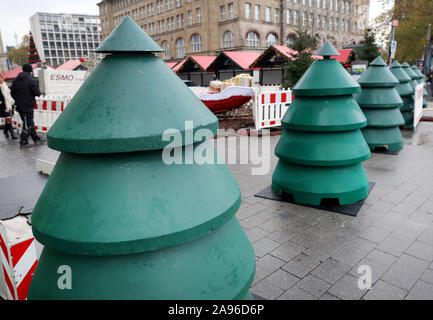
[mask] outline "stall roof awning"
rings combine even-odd
[[[81,65],[81,61],[78,59],[76,60],[70,60],[61,65],[56,68],[56,70],[67,70],[72,71],[79,67]]]
[[[260,56],[260,52],[250,51],[226,51],[219,54],[213,62],[208,66],[207,70],[209,71],[220,70],[225,65],[229,64],[238,69],[242,70],[246,70],[250,69],[250,65]]]
[[[292,59],[293,61],[294,55],[298,52],[286,46],[271,46],[260,55],[250,66],[251,69],[255,69],[265,67],[270,67],[276,65],[284,64],[288,59]],[[312,57],[317,60],[322,59],[322,57],[313,55]]]
[[[196,67],[197,65],[200,70],[200,71],[205,72],[208,67],[216,58],[216,56],[189,56],[183,64],[178,70],[177,72],[181,73],[182,72],[186,72],[193,71],[193,69],[197,69]]]
[[[17,67],[17,68],[7,71],[1,73],[1,74],[5,81],[6,80],[14,80],[22,71],[22,67]],[[34,71],[37,67],[38,69],[38,64],[32,64],[32,67]],[[47,68],[48,67],[53,69],[53,67],[47,64]]]
[[[173,67],[172,68],[173,71],[176,72],[180,69],[187,59],[185,59],[183,60],[177,64]]]

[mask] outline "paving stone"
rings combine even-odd
[[[364,295],[363,299],[366,300],[403,300],[407,293],[408,292],[404,290],[385,282],[380,280]]]
[[[372,242],[379,243],[383,241],[389,234],[391,232],[372,226],[365,230],[361,232],[360,231],[359,237]]]
[[[380,278],[387,282],[405,290],[410,290],[412,287],[420,277],[421,273],[411,269],[406,268],[400,265],[395,264]]]
[[[315,276],[332,284],[335,284],[338,280],[342,278],[351,267],[343,264],[339,261],[329,257],[326,261],[321,264],[310,273]]]
[[[321,263],[317,260],[311,257],[301,253],[282,267],[282,269],[293,274],[298,277],[301,278],[305,277],[308,273],[320,264]]]
[[[264,238],[258,241],[253,244],[253,247],[255,251],[255,255],[258,257],[262,257],[273,250],[279,246],[279,244],[278,243],[267,238]]]
[[[271,256],[272,255],[278,258],[287,262],[294,258],[295,257],[303,251],[303,247],[300,246],[294,243],[288,242],[286,242],[271,252]]]
[[[296,236],[296,232],[294,237],[290,239],[290,241],[299,245],[307,249],[311,247],[317,243],[321,238],[321,237],[316,234],[315,234],[309,230],[307,230],[302,233]]]
[[[433,270],[429,269],[427,269],[421,277],[421,280],[428,283],[433,284]],[[433,300],[433,297],[432,298]]]
[[[405,250],[408,249],[411,244],[410,242],[403,241],[399,239],[390,236],[387,238],[376,247],[376,249],[380,250],[398,257],[402,255]]]
[[[277,287],[285,291],[287,290],[301,280],[299,278],[283,270],[279,269],[273,273],[266,278],[266,280],[270,282]]]
[[[287,229],[288,228],[284,228],[284,230],[279,230],[275,231],[267,236],[269,238],[272,240],[281,244],[290,240],[295,236],[295,234]]]
[[[427,244],[433,245],[433,227],[431,227],[427,229],[418,237],[417,241],[418,240],[422,242],[429,243]]]
[[[429,262],[406,254],[403,254],[397,261],[395,264],[403,267],[404,268],[411,269],[416,271],[422,273],[428,268]]]
[[[251,243],[253,243],[265,237],[265,236],[269,233],[257,227],[255,227],[251,229],[246,231],[246,234],[249,239]]]
[[[323,295],[331,286],[332,285],[327,282],[322,280],[312,275],[308,275],[298,282],[296,286],[300,288],[314,296],[318,298],[319,297]]]
[[[351,241],[350,243],[359,248],[364,249],[370,252],[371,251],[377,246],[377,243],[373,242],[360,238],[356,238],[352,240]]]
[[[351,266],[355,265],[358,262],[363,258],[369,253],[369,251],[357,247],[351,244],[350,244],[346,246],[345,246],[331,254],[331,258],[332,257],[337,260],[346,265]]]
[[[394,256],[379,250],[375,249],[374,248],[366,257],[366,259],[379,263],[385,266],[389,267],[394,264],[397,260],[398,259]]]
[[[322,240],[311,247],[305,250],[304,251],[305,254],[314,258],[320,261],[324,261],[329,258],[332,253],[336,250],[339,250],[336,247],[329,243],[323,242],[323,240]]]
[[[280,296],[283,292],[283,291],[272,284],[265,279],[259,282],[251,288],[251,293],[252,293],[259,296],[269,300],[273,300]]]
[[[433,298],[433,285],[422,281],[418,281],[409,293],[406,298],[408,300],[432,300]]]
[[[278,269],[283,265],[285,264],[285,262],[268,254],[263,257],[257,260],[256,265],[261,268],[268,271],[273,272]]]
[[[373,224],[373,227],[377,228],[391,232],[398,228],[406,219],[404,216],[397,213],[389,213],[384,216],[384,217],[380,218],[377,222]]]
[[[271,272],[260,268],[261,267],[256,267],[256,271],[254,280],[252,284],[252,286],[264,279],[269,275],[271,274]]]
[[[320,300],[341,300],[341,299],[327,292],[318,299]]]
[[[418,209],[418,206],[411,204],[403,202],[399,202],[392,210],[394,212],[396,212],[401,214],[405,216],[409,216],[413,213]]]
[[[415,241],[405,252],[408,254],[427,261],[433,261],[433,245],[432,245],[418,241]]]
[[[344,300],[359,300],[366,293],[367,289],[359,289],[358,284],[358,278],[354,277],[350,275],[346,275],[336,283],[329,289],[329,293],[340,298]]]
[[[299,288],[295,286],[288,290],[282,295],[276,300],[316,300],[316,297]]]
[[[361,275],[361,273],[358,273],[359,267],[363,266],[367,266],[371,268],[372,278],[372,284],[376,283],[380,278],[389,268],[390,267],[379,263],[378,262],[367,259],[363,259],[349,271],[349,274],[353,275],[355,277],[359,278]]]
[[[392,236],[401,240],[411,242],[417,239],[427,228],[427,226],[416,222],[407,220],[404,224],[400,226],[394,231],[393,230]]]

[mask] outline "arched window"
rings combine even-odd
[[[178,38],[176,42],[176,58],[181,58],[185,57],[185,40],[182,38]]]
[[[249,31],[246,38],[246,46],[251,47],[259,47],[260,43],[260,39],[259,34],[253,31]]]
[[[223,35],[222,43],[222,47],[225,48],[231,48],[235,46],[234,36],[233,32],[229,31],[225,31]]]
[[[162,44],[163,54],[163,59],[170,59],[171,57],[170,49],[170,45],[168,41],[164,41]]]
[[[272,33],[271,33],[267,36],[266,41],[266,43],[268,47],[277,45],[278,40],[278,36],[276,34]]]
[[[286,41],[286,45],[288,46],[293,43],[294,36],[293,34],[289,34]]]
[[[191,52],[201,52],[202,50],[202,40],[200,35],[198,34],[193,34],[191,38]]]

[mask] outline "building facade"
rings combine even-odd
[[[166,60],[180,59],[188,55],[216,55],[222,51],[243,50],[262,51],[272,45],[284,45],[290,42],[297,29],[306,29],[319,40],[319,44],[329,41],[338,48],[348,44],[358,43],[363,39],[363,35],[368,19],[369,4],[370,0],[104,0],[99,3],[102,32],[103,39],[115,28],[125,16],[130,15],[163,49],[162,58]]]
[[[4,49],[3,40],[2,41],[1,29],[0,31],[0,73],[8,70],[7,55]]]
[[[100,21],[99,16],[75,14],[60,14],[37,12],[30,19],[30,26],[41,61],[54,66],[58,66],[69,60],[91,57],[95,55],[94,51],[99,45],[102,39]]]

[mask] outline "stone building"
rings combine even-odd
[[[134,19],[165,51],[160,55],[166,60],[180,59],[188,55],[216,55],[223,51],[244,50],[261,51],[272,45],[284,45],[290,42],[292,37],[299,28],[306,29],[319,40],[319,44],[329,41],[339,48],[348,44],[358,43],[363,37],[363,32],[367,23],[369,4],[370,0],[104,0],[99,3],[102,33],[103,39],[117,26],[124,17],[128,15]]]

